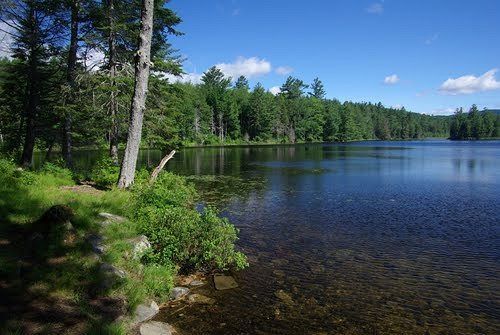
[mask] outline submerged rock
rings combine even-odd
[[[232,276],[228,276],[219,274],[215,274],[213,278],[215,287],[218,290],[225,290],[234,288],[238,287],[238,285],[234,278]]]
[[[147,321],[153,318],[159,312],[159,308],[157,304],[153,301],[149,306],[145,304],[140,304],[136,309],[134,315],[133,323],[136,324],[142,322]]]
[[[190,291],[188,288],[184,287],[174,287],[170,293],[170,299],[173,300],[179,299],[188,294]]]
[[[157,321],[152,321],[144,323],[140,327],[140,334],[143,335],[170,335],[175,333],[175,331],[172,326],[166,323]]]
[[[291,296],[286,292],[282,290],[279,290],[275,292],[275,296],[281,300],[285,305],[293,305],[294,303],[294,302]]]
[[[215,303],[215,299],[199,294],[195,294],[190,294],[188,297],[188,301],[191,303],[196,303],[206,305],[212,305]]]

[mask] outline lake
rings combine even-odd
[[[375,141],[344,144],[324,144],[183,149],[167,164],[168,169],[187,176],[197,185],[207,203],[217,205],[241,231],[238,245],[248,256],[251,267],[234,275],[240,288],[227,291],[214,291],[209,285],[198,291],[217,300],[214,306],[186,306],[179,311],[167,310],[159,316],[189,334],[490,334],[498,334],[500,325],[500,141],[457,142],[439,141],[383,142]],[[155,165],[161,157],[160,151],[141,151],[141,165]],[[86,154],[85,163],[92,161],[94,155]]]

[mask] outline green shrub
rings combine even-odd
[[[64,167],[64,162],[62,161],[58,161],[54,163],[50,162],[45,162],[41,168],[39,172],[43,174],[48,174],[61,179],[66,179],[70,180],[74,177],[73,176],[72,172],[68,169]]]
[[[234,244],[237,239],[237,229],[226,219],[220,218],[214,209],[208,208],[202,213],[197,212],[194,207],[196,196],[193,186],[187,183],[184,178],[170,173],[162,173],[153,185],[143,183],[134,187],[135,211],[135,220],[141,233],[147,236],[153,245],[153,251],[149,256],[149,260],[155,263],[166,265],[174,263],[180,266],[183,271],[198,269],[204,270],[236,268],[240,269],[246,266],[246,260],[243,254],[235,250]]]
[[[111,158],[107,157],[97,161],[96,165],[92,171],[90,176],[91,180],[95,182],[98,187],[105,188],[110,188],[117,183],[120,169],[119,165],[115,164],[115,163]]]

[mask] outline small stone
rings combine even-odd
[[[112,288],[118,282],[122,279],[126,277],[126,275],[125,271],[121,270],[110,264],[106,263],[102,263],[100,266],[100,270],[104,277],[101,283],[101,286],[105,289]]]
[[[198,280],[194,280],[192,281],[188,284],[192,287],[196,287],[201,286],[205,284],[203,281]]]
[[[140,334],[143,335],[170,335],[174,333],[175,332],[172,326],[166,323],[157,321],[151,321],[146,323],[145,323],[140,326]]]
[[[234,288],[238,287],[238,285],[234,278],[231,276],[217,274],[213,276],[215,288],[218,290],[225,290]]]
[[[196,303],[204,305],[213,305],[215,302],[215,300],[209,297],[200,294],[196,294],[196,293],[188,296],[188,301],[191,303]]]
[[[144,304],[140,304],[142,305],[137,306],[136,310],[135,310],[133,323],[135,324],[149,320],[153,318],[159,311],[159,308],[158,310]]]
[[[188,288],[184,287],[174,287],[170,293],[170,299],[173,300],[179,299],[188,294],[190,291]]]
[[[97,254],[100,255],[104,254],[105,250],[104,241],[102,236],[100,235],[94,234],[90,234],[86,239],[88,243],[92,246],[92,250]]]
[[[114,214],[103,212],[102,212],[98,214],[101,218],[106,219],[100,223],[103,225],[108,225],[112,223],[126,221],[126,218]]]

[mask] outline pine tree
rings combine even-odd
[[[322,82],[319,78],[315,78],[313,81],[313,82],[310,87],[312,91],[309,94],[309,95],[321,100],[325,98],[326,93],[324,89],[324,86]]]

